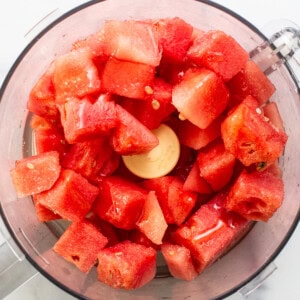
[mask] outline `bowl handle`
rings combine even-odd
[[[293,22],[286,20],[275,20],[266,25],[262,30],[262,31],[266,36],[268,40],[251,51],[250,54],[251,59],[255,61],[267,75],[273,72],[283,64],[287,66],[297,86],[298,92],[300,92],[300,28]]]

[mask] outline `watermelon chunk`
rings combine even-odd
[[[162,78],[155,77],[153,83],[152,87],[143,101],[137,100],[135,99],[125,98],[120,101],[120,105],[124,108],[137,119],[148,128],[152,130],[157,128],[175,111],[175,107],[171,104],[172,96],[172,85],[167,83]]]
[[[61,217],[60,216],[44,206],[38,201],[38,197],[35,195],[32,196],[32,197],[34,205],[38,219],[41,222],[46,222],[54,220],[61,219]]]
[[[158,201],[154,191],[150,191],[145,201],[142,213],[136,224],[137,228],[143,233],[145,234],[147,238],[155,244],[158,245],[162,244],[162,240],[168,226],[166,222]]]
[[[207,69],[190,69],[185,74],[181,82],[174,87],[172,102],[183,117],[187,119],[192,123],[202,129],[207,128],[225,109],[229,101],[229,93],[223,81],[213,72]]]
[[[214,191],[218,191],[222,189],[225,185],[229,183],[232,177],[236,160],[233,154],[226,150],[223,143],[221,139],[218,139],[204,148],[199,151],[197,159],[199,167],[200,175],[209,183],[211,187]]]
[[[60,124],[56,120],[46,119],[37,115],[33,115],[32,119],[30,123],[32,129],[34,134],[35,148],[36,153],[38,154],[51,151],[55,151],[59,152],[60,158],[63,158],[68,150],[69,146],[66,141],[64,135],[63,129]]]
[[[104,177],[102,181],[99,185],[100,189],[99,196],[94,206],[94,212],[102,219],[112,224],[118,228],[127,229],[134,229],[137,221],[141,214],[148,192],[136,184],[116,176],[111,176],[107,177]]]
[[[131,241],[124,241],[114,246],[101,250],[98,255],[98,268],[97,266],[98,279],[108,285],[115,288],[120,288],[128,290],[140,288],[146,284],[154,278],[156,271],[156,252],[153,248],[130,242]]]
[[[66,103],[61,110],[61,119],[66,140],[71,144],[83,141],[89,138],[97,136],[101,136],[110,134],[111,130],[117,125],[117,116],[115,102],[111,101],[111,97],[107,94],[103,94],[94,102],[88,98],[78,99],[74,98]]]
[[[95,65],[93,61],[93,56],[92,51],[87,48],[75,50],[67,53],[58,57],[55,61],[55,65],[53,77],[53,82],[56,95],[56,103],[64,103],[70,98],[78,97],[81,98],[88,95],[95,94],[99,92],[101,87],[101,83],[99,77],[98,70]]]
[[[103,37],[104,48],[104,52],[106,55],[114,57],[121,60],[143,64],[153,66],[158,66],[161,58],[161,51],[159,48],[157,34],[153,31],[153,27],[151,23],[131,20],[120,21],[118,20],[109,20],[104,23],[103,29],[104,39]]]
[[[240,239],[249,227],[250,222],[233,212],[227,212],[224,206],[224,203],[226,199],[226,193],[218,193],[215,197],[205,204],[202,205],[190,218],[187,222],[179,227],[175,232],[173,238],[177,244],[184,246],[190,251],[195,264],[195,268],[198,273],[202,272],[218,258],[223,254],[235,243]]]
[[[100,250],[104,248],[108,242],[107,238],[91,223],[86,220],[80,220],[82,221],[75,222],[70,225],[59,239],[54,245],[53,250],[61,256],[68,261],[72,263],[84,273],[88,273],[97,261],[97,256]]]
[[[55,183],[60,176],[61,168],[59,161],[59,153],[56,151],[51,151],[42,153],[29,157],[24,158],[15,162],[15,166],[10,172],[11,178],[16,192],[18,197],[23,197],[40,193],[49,190]]]
[[[272,96],[275,91],[275,87],[270,80],[261,70],[255,62],[248,60],[242,70],[240,71],[230,80],[227,83],[231,96],[231,101],[230,106],[234,107],[233,106],[239,103],[245,98],[249,95],[251,95],[256,98],[259,104],[260,105],[266,102]]]
[[[261,221],[268,221],[278,209],[282,203],[284,195],[284,189],[282,179],[275,175],[267,169],[264,171],[256,171],[248,173],[247,171],[243,171],[237,179],[231,188],[225,205],[227,209],[237,212],[245,218],[250,220]]]
[[[142,153],[149,151],[158,145],[158,139],[150,130],[124,109],[124,108],[117,104],[116,109],[119,122],[114,130],[112,134],[112,143],[114,150],[118,153],[122,155],[126,155]]]
[[[266,166],[274,163],[283,152],[284,147],[287,140],[287,136],[284,131],[280,131],[276,128],[263,116],[262,111],[258,106],[257,101],[252,96],[248,96],[234,109],[230,112],[221,125],[221,133],[224,143],[226,149],[242,162],[245,166],[249,166],[252,164],[264,163]]]
[[[39,116],[49,119],[59,119],[59,112],[56,106],[55,97],[55,91],[53,82],[54,64],[51,64],[38,80],[31,90],[27,104],[28,110]]]
[[[175,176],[168,175],[157,178],[149,179],[142,182],[142,186],[146,188],[150,191],[155,191],[157,198],[164,215],[165,219],[168,224],[179,224],[183,223],[196,204],[197,198],[197,194],[192,192],[183,190],[183,186],[184,182],[179,177]]]
[[[176,278],[181,279],[188,281],[192,280],[198,276],[198,272],[195,269],[190,251],[186,248],[184,246],[176,245],[168,243],[163,243],[161,247],[161,251],[166,261],[169,270],[172,276]]]
[[[69,150],[64,157],[61,163],[63,168],[67,169],[71,169],[79,173],[86,178],[92,182],[97,182],[100,175],[105,162],[109,161],[113,155],[113,150],[109,142],[109,139],[101,137],[88,140],[83,142],[79,142],[71,145]]]
[[[99,191],[98,187],[95,186],[89,183],[84,177],[72,170],[66,169],[62,171],[60,176],[54,185],[50,190],[44,192],[37,195],[38,201],[44,206],[51,210],[55,213],[59,214],[63,218],[75,222],[83,219],[91,209],[93,203],[98,195]]]
[[[155,68],[149,65],[134,62],[126,61],[119,60],[115,58],[109,58],[107,62],[104,67],[102,75],[102,80],[103,90],[116,95],[137,99],[143,99],[147,94],[147,88],[150,88],[152,86],[155,73]]]
[[[192,42],[193,27],[182,19],[178,17],[170,18],[159,19],[155,24],[154,22],[154,27],[158,34],[159,45],[161,46],[162,50],[162,54],[163,58],[169,60],[173,62],[181,62],[183,61]]]
[[[206,129],[202,129],[187,120],[182,121],[178,127],[177,133],[179,139],[181,143],[193,149],[198,150],[206,146],[221,135],[221,123],[225,116],[221,115],[221,116],[216,118]]]
[[[201,176],[198,162],[196,161],[193,165],[185,181],[184,180],[183,190],[187,191],[196,192],[202,194],[210,194],[212,193],[212,189],[208,182]]]
[[[245,65],[249,58],[248,52],[244,49],[241,46],[234,38],[220,30],[209,30],[209,31],[202,33],[194,39],[193,44],[188,51],[188,58],[194,63],[201,67],[205,67],[210,69],[223,78],[226,82],[239,72]]]

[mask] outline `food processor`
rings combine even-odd
[[[0,228],[3,232],[4,238],[0,243],[0,296],[4,297],[12,290],[39,272],[64,291],[79,299],[222,299],[239,291],[245,295],[265,277],[273,271],[272,263],[289,239],[298,223],[300,211],[300,171],[297,163],[300,156],[300,145],[298,141],[300,130],[297,126],[300,122],[299,81],[299,68],[300,58],[296,54],[300,44],[300,31],[296,24],[287,21],[267,27],[263,33],[246,20],[220,5],[210,1],[180,0],[109,0],[87,2],[57,17],[49,16],[51,23],[35,35],[13,65],[2,85],[0,96],[0,136],[2,143],[0,159],[0,196],[2,224]],[[33,154],[33,139],[29,124],[29,115],[26,109],[27,98],[31,88],[55,57],[68,51],[73,42],[97,31],[106,19],[139,19],[172,17],[179,16],[194,26],[205,30],[220,29],[231,35],[249,52],[251,59],[256,61],[275,86],[276,91],[272,98],[278,106],[289,138],[284,153],[279,162],[282,169],[285,188],[285,199],[281,208],[267,223],[261,222],[256,223],[249,233],[229,252],[217,261],[196,279],[190,282],[179,281],[171,277],[159,276],[146,286],[134,291],[115,290],[97,281],[95,268],[88,274],[84,274],[53,252],[52,248],[65,226],[60,222],[41,223],[37,219],[31,197],[18,199],[11,181],[9,172],[17,159]]]

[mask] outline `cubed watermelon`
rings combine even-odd
[[[178,225],[183,223],[196,204],[197,198],[197,194],[193,192],[183,190],[183,186],[184,182],[179,177],[175,176],[168,175],[157,178],[149,179],[142,182],[142,186],[146,188],[150,191],[155,191],[157,198],[164,215],[165,219],[168,224],[176,224]]]
[[[282,179],[275,175],[267,169],[264,171],[256,171],[248,173],[247,171],[243,171],[230,189],[225,205],[227,209],[237,212],[245,218],[250,220],[261,221],[268,221],[278,209],[282,203],[284,195],[284,188]]]
[[[195,269],[190,251],[186,247],[178,245],[167,243],[163,243],[161,247],[161,252],[164,257],[168,267],[170,273],[174,277],[178,279],[182,279],[188,281],[192,280],[198,276],[198,272]]]
[[[55,121],[57,120],[46,119],[37,115],[33,115],[32,119],[30,123],[32,129],[34,134],[35,150],[37,154],[51,151],[55,151],[59,152],[60,158],[63,158],[68,150],[69,146],[65,139],[63,129],[60,124],[60,122]]]
[[[225,148],[237,158],[246,166],[253,164],[263,163],[267,165],[274,163],[283,152],[284,147],[287,140],[287,135],[273,126],[263,115],[262,111],[258,106],[256,99],[251,96],[248,96],[234,109],[230,112],[221,125],[221,134],[224,142]]]
[[[202,33],[194,39],[193,44],[188,51],[188,58],[194,63],[201,67],[205,67],[211,69],[226,81],[230,79],[240,71],[245,65],[249,58],[248,52],[231,36],[220,30],[209,30],[208,32]]]
[[[80,221],[72,223],[54,245],[53,250],[61,256],[68,261],[72,263],[84,273],[88,273],[93,266],[95,265],[99,251],[104,248],[108,244],[108,240],[93,224],[86,220],[80,220]]]
[[[229,81],[227,83],[231,96],[231,101],[230,106],[232,107],[240,102],[249,95],[251,95],[256,98],[259,104],[260,105],[268,101],[275,91],[275,87],[267,76],[266,76],[255,62],[249,60],[245,65],[241,71],[240,71]]]
[[[159,47],[157,34],[153,31],[153,27],[151,23],[132,20],[107,20],[104,24],[103,29],[104,39],[103,37],[104,51],[106,55],[114,57],[121,60],[154,66],[158,66],[161,58],[161,51]]]
[[[158,34],[158,38],[159,44],[162,49],[162,54],[163,58],[169,60],[173,62],[181,62],[183,61],[192,42],[193,27],[182,19],[178,17],[170,18],[159,19],[154,25],[155,30]]]
[[[93,103],[93,99],[87,97],[82,99],[74,98],[61,107],[61,119],[66,140],[71,144],[83,141],[89,138],[97,136],[109,135],[111,131],[117,124],[117,115],[115,103],[108,94],[103,94]]]
[[[136,225],[139,230],[146,235],[147,238],[155,244],[158,245],[162,244],[162,240],[168,226],[165,220],[163,213],[156,196],[154,191],[150,191],[147,196],[144,205],[142,213],[137,222]]]
[[[46,222],[54,220],[61,219],[61,217],[57,214],[52,211],[41,204],[40,203],[37,195],[33,195],[32,197],[34,205],[38,219],[41,222]]]
[[[126,229],[134,229],[137,221],[141,214],[148,192],[136,184],[117,176],[110,176],[103,178],[99,185],[100,189],[99,196],[93,208],[95,213],[101,218],[119,228]]]
[[[65,103],[69,98],[78,97],[82,97],[93,94],[100,92],[101,84],[99,77],[98,70],[95,65],[93,61],[93,56],[92,51],[87,48],[84,48],[72,51],[67,53],[56,58],[54,72],[53,76],[53,80],[57,103]]]
[[[54,212],[58,214],[63,218],[72,221],[78,221],[83,219],[91,209],[93,203],[98,195],[99,191],[98,187],[95,186],[89,183],[84,177],[72,170],[66,169],[62,171],[60,176],[54,185],[50,190],[44,192],[37,195],[38,200],[41,204]]]
[[[181,143],[196,150],[198,150],[204,147],[217,138],[221,135],[221,123],[225,116],[221,115],[214,120],[206,129],[202,129],[187,120],[183,120],[177,130],[178,137]]]
[[[232,177],[236,160],[233,154],[225,149],[223,141],[220,138],[199,151],[197,159],[199,167],[200,175],[209,183],[211,187],[214,191],[218,191],[222,189],[225,185],[229,183]]]
[[[28,100],[27,105],[28,110],[39,116],[49,119],[59,119],[59,112],[56,106],[55,99],[55,91],[53,82],[54,64],[51,64],[38,80],[31,90],[29,96]]]
[[[71,169],[79,173],[83,176],[89,180],[93,182],[97,182],[100,175],[101,177],[101,171],[103,166],[105,162],[109,161],[113,155],[113,150],[111,146],[107,137],[100,137],[81,142],[79,142],[71,145],[69,150],[64,157],[61,163],[63,168],[67,169]]]
[[[16,192],[18,197],[23,197],[40,193],[49,190],[55,183],[60,176],[61,168],[59,160],[59,153],[56,151],[51,151],[42,153],[32,156],[24,158],[15,162],[15,166],[10,172],[11,178]]]
[[[118,123],[111,136],[112,140],[112,144],[115,151],[122,155],[126,155],[142,153],[149,151],[158,145],[158,138],[144,125],[140,122],[132,115],[124,109],[124,108],[117,104],[116,107]]]
[[[173,238],[176,242],[176,243],[185,247],[190,250],[193,260],[195,264],[195,268],[198,273],[202,272],[218,258],[237,242],[243,235],[249,227],[250,222],[233,212],[227,212],[224,206],[224,203],[226,199],[226,193],[218,193],[215,197],[205,204],[202,205],[190,218],[187,222],[179,227],[174,234]]]
[[[152,66],[140,63],[120,60],[115,58],[109,58],[107,62],[104,67],[102,75],[102,82],[103,90],[107,92],[121,96],[137,99],[143,99],[147,94],[147,90],[153,85],[153,81],[155,73],[155,68]]]
[[[156,252],[153,248],[130,242],[131,241],[124,241],[114,246],[106,248],[100,251],[98,255],[98,268],[97,266],[98,279],[106,284],[115,288],[120,288],[128,290],[140,288],[153,279],[156,273]]]
[[[120,104],[131,114],[143,124],[148,128],[152,130],[158,128],[162,122],[163,122],[175,111],[175,107],[171,104],[172,96],[172,85],[167,83],[161,78],[155,77],[153,83],[152,88],[148,92],[148,94],[143,101],[138,100],[134,99],[126,98],[121,99]]]
[[[185,73],[181,82],[174,87],[172,102],[183,117],[187,119],[192,123],[202,129],[207,128],[225,109],[229,101],[229,93],[223,81],[213,72],[207,69],[190,69]]]

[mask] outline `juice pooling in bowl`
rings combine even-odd
[[[280,160],[285,188],[285,199],[283,205],[272,219],[267,223],[257,223],[241,242],[194,281],[182,282],[172,278],[155,279],[149,285],[130,293],[109,288],[97,282],[94,268],[87,276],[59,257],[51,250],[60,232],[59,224],[44,224],[37,221],[31,198],[17,199],[8,172],[14,165],[15,160],[32,154],[32,140],[26,105],[31,88],[55,57],[68,51],[72,42],[95,32],[102,26],[105,19],[139,19],[173,17],[181,17],[194,26],[205,30],[222,28],[226,33],[231,35],[249,52],[265,42],[265,38],[254,28],[244,21],[218,7],[203,2],[189,1],[173,1],[171,10],[167,1],[137,3],[129,1],[118,3],[112,1],[91,3],[65,16],[52,25],[24,52],[5,83],[1,97],[1,127],[7,130],[1,130],[1,138],[8,146],[1,150],[1,210],[6,223],[18,244],[35,266],[56,284],[80,298],[138,298],[146,295],[150,298],[169,297],[180,299],[187,296],[201,299],[223,297],[236,290],[259,273],[276,255],[288,238],[295,225],[299,212],[299,203],[294,196],[298,194],[297,180],[299,173],[294,162],[299,153],[299,147],[297,141],[299,130],[295,125],[299,119],[299,97],[288,69],[283,65],[269,76],[277,90],[272,99],[277,103],[289,138],[284,155]],[[29,72],[33,65],[37,66],[35,72]],[[15,106],[15,99],[20,99],[19,105]],[[16,88],[15,82],[22,83]],[[72,28],[77,28],[76,34]],[[119,9],[115,10],[115,4]]]

